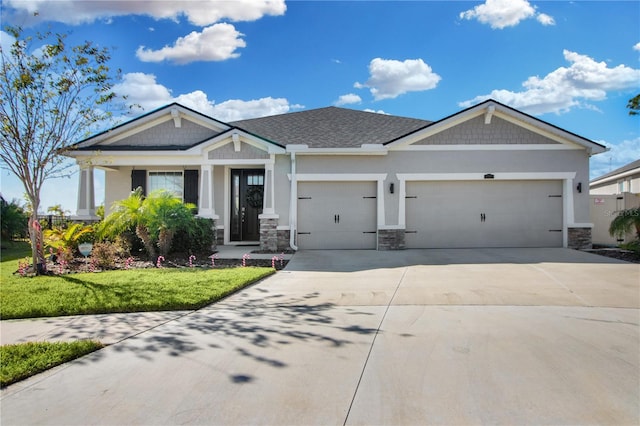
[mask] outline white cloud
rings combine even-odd
[[[212,116],[222,121],[226,122],[259,117],[286,113],[294,109],[299,109],[304,107],[298,104],[290,105],[287,99],[283,98],[277,98],[267,97],[254,100],[245,101],[241,100],[228,100],[213,106]]]
[[[193,31],[187,36],[178,38],[173,46],[166,46],[158,50],[154,50],[148,49],[143,46],[139,47],[136,52],[136,56],[142,61],[147,62],[159,62],[167,60],[182,64],[198,61],[220,61],[237,57],[241,54],[235,52],[237,48],[241,48],[246,46],[246,42],[240,38],[244,35],[235,29],[233,25],[226,23],[220,23],[204,28],[202,32]]]
[[[554,25],[555,21],[551,16],[540,13],[536,13],[536,9],[526,0],[486,0],[483,4],[476,6],[472,9],[460,13],[459,18],[468,20],[475,19],[482,23],[490,25],[494,29],[501,29],[518,25],[523,20],[535,17],[542,25]]]
[[[618,144],[613,144],[601,141],[597,142],[611,148],[608,152],[596,155],[590,158],[590,179],[594,179],[632,162],[640,159],[640,137],[629,140],[625,140]]]
[[[636,43],[633,47],[634,50],[640,51],[640,42]]]
[[[339,98],[334,104],[334,105],[339,106],[351,104],[356,104],[361,102],[362,101],[361,97],[355,94],[351,93],[340,96]]]
[[[385,115],[389,115],[391,114],[384,112],[386,111],[380,110],[366,109],[362,110],[365,112],[369,112],[374,113]]]
[[[155,75],[140,73],[128,73],[123,75],[123,82],[113,86],[113,91],[120,96],[127,96],[127,104],[140,106],[145,110],[152,110],[172,102],[173,98],[169,89],[157,83]]]
[[[478,96],[473,99],[458,103],[462,107],[467,107],[491,98],[531,114],[558,113],[566,112],[574,107],[595,108],[583,102],[588,101],[597,101],[606,99],[607,92],[618,90],[627,90],[636,88],[640,82],[640,70],[621,65],[611,68],[604,62],[597,62],[588,56],[564,50],[564,59],[572,64],[568,67],[561,67],[541,78],[537,76],[529,77],[523,84],[525,91],[516,92],[503,89],[495,90],[489,94]]]
[[[548,15],[543,13],[539,13],[536,18],[538,22],[545,26],[551,25],[555,25],[555,22],[554,18]]]
[[[140,60],[148,62],[158,62],[169,60],[178,63],[187,63],[197,61],[221,61],[239,56],[235,49],[247,46],[241,35],[230,23],[218,23],[222,20],[239,21],[255,21],[267,15],[283,15],[286,10],[285,0],[235,0],[231,1],[209,0],[187,1],[132,1],[110,0],[95,1],[81,0],[4,0],[3,18],[13,22],[19,22],[23,25],[45,21],[56,21],[76,25],[102,19],[110,24],[113,17],[129,15],[143,15],[158,19],[170,19],[178,22],[180,18],[186,17],[191,24],[205,28],[200,32],[193,32],[176,40],[172,46],[166,46],[158,50],[149,49],[142,46],[137,50],[136,55]]]
[[[14,37],[4,31],[0,30],[0,48],[5,52],[9,52],[11,48],[11,47],[16,40]]]
[[[402,62],[397,60],[389,60],[378,58],[374,58],[369,65],[370,78],[364,84],[356,82],[354,88],[369,88],[375,100],[391,99],[408,92],[429,90],[435,88],[441,79],[439,75],[433,72],[430,66],[425,63],[422,59],[408,59]]]
[[[229,100],[216,104],[213,100],[209,100],[206,93],[200,90],[174,96],[168,88],[156,82],[156,78],[153,74],[135,73],[128,73],[123,76],[123,82],[114,87],[114,92],[121,96],[127,96],[127,103],[141,106],[146,112],[171,103],[176,102],[209,116],[225,122],[284,113],[304,107],[302,105],[290,104],[287,99],[267,97],[255,100],[244,101],[240,100]]]
[[[55,21],[71,24],[91,23],[95,20],[127,15],[144,15],[159,19],[168,19],[177,20],[184,15],[192,24],[204,27],[225,19],[233,21],[254,21],[266,15],[279,16],[286,12],[285,0],[235,0],[231,1],[209,0],[187,1],[114,1],[60,0],[56,1],[46,0],[4,0],[3,7],[14,15],[13,21],[18,22],[22,19],[33,19],[34,12],[38,13],[37,21]]]

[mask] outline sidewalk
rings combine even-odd
[[[69,341],[85,339],[97,340],[106,345],[113,344],[183,316],[194,311],[166,311],[162,312],[148,312],[69,316],[11,320],[0,320],[0,344],[4,345],[34,341]]]
[[[113,344],[193,312],[194,311],[171,311],[83,315],[41,318],[10,320],[0,320],[0,344],[4,345],[34,341],[70,341],[84,339],[92,339],[97,340],[106,345]],[[275,254],[263,253],[250,253],[254,250],[258,250],[259,246],[254,245],[240,246],[218,246],[218,259],[242,259],[244,254],[249,254],[251,259],[271,259]],[[292,259],[293,254],[285,254],[284,259],[288,260]]]

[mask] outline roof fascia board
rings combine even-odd
[[[640,168],[635,168],[624,172],[620,173],[603,178],[597,178],[590,182],[590,186],[601,185],[599,184],[608,183],[623,178],[636,174],[640,175]]]
[[[573,144],[460,144],[456,145],[408,145],[403,147],[399,147],[393,150],[398,152],[411,151],[496,151],[501,150],[505,151],[550,150],[580,150],[584,148]]]
[[[388,154],[388,150],[386,146],[379,144],[364,144],[360,147],[344,148],[309,148],[308,145],[297,145],[288,145],[286,152],[289,153],[294,153],[297,155],[384,155]]]

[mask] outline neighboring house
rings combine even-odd
[[[262,249],[375,249],[497,247],[591,247],[588,186],[589,156],[606,151],[604,146],[496,102],[489,100],[435,122],[331,107],[225,123],[174,103],[84,140],[70,154],[80,166],[78,218],[94,219],[93,169],[97,167],[105,170],[105,203],[107,215],[112,202],[127,197],[132,189],[141,186],[147,192],[159,188],[171,189],[186,202],[196,203],[199,216],[215,220],[218,244],[260,243]]]
[[[614,245],[631,241],[636,238],[634,231],[623,236],[611,236],[608,231],[611,221],[620,211],[640,206],[640,159],[639,159],[590,181],[590,212],[591,220],[594,224],[593,233],[593,244]]]

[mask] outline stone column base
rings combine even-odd
[[[283,252],[290,249],[290,231],[288,230],[277,230],[277,237],[278,243],[277,251],[279,252]]]
[[[270,218],[260,218],[260,250],[265,251],[276,252],[278,249],[278,236],[277,231],[278,219]]]
[[[405,249],[405,229],[379,229],[378,232],[378,250],[382,251],[391,250],[401,250]]]
[[[568,228],[568,248],[581,250],[584,249],[592,249],[592,229],[589,227],[577,227],[575,228]]]

